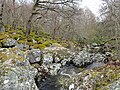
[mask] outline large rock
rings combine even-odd
[[[78,56],[77,54],[73,60],[73,63],[78,66],[83,66],[87,63],[92,63],[92,59],[91,56],[93,56],[93,55],[86,51],[82,51],[78,53]]]
[[[16,44],[17,43],[16,40],[12,39],[8,39],[10,38],[3,40],[2,45],[2,47],[9,48],[10,47],[14,47]]]
[[[25,50],[23,49],[28,50],[29,50],[30,46],[29,48],[29,45],[25,44],[17,44],[17,47],[21,50]]]
[[[37,70],[31,66],[30,67],[29,61],[28,63],[27,61],[25,66],[21,66],[7,65],[0,64],[0,89],[3,90],[38,90],[37,85],[36,87],[35,81],[34,79],[37,73]]]
[[[111,50],[111,45],[107,44],[99,44],[93,43],[88,47],[90,48],[90,52],[97,53],[99,52],[105,54],[105,52],[110,52]]]
[[[38,49],[33,49],[31,50],[30,50],[27,56],[28,59],[31,64],[36,63],[42,64],[42,52]]]
[[[110,85],[110,90],[120,90],[120,79],[114,82]]]
[[[38,90],[37,85],[36,87],[35,81],[34,79],[37,74],[37,69],[36,69],[30,65],[29,61],[26,59],[27,51],[25,52],[21,51],[19,48],[15,47],[13,48],[0,48],[0,90]]]
[[[4,64],[10,64],[8,65],[12,64],[16,64],[16,65],[24,62],[25,58],[26,58],[27,52],[24,52],[19,49],[20,48],[15,47],[13,48],[1,48],[0,51],[0,62]]]
[[[49,47],[45,48],[45,50],[43,52],[44,56],[43,57],[43,63],[47,64],[52,63],[61,63],[63,66],[68,60],[69,62],[72,58],[71,55],[72,57],[72,52],[71,52],[67,49],[63,47]]]
[[[81,66],[79,67],[84,66],[94,63],[92,62],[102,62],[103,63],[108,61],[111,56],[111,54],[110,52],[108,56],[106,52],[106,54],[98,53],[100,52],[96,53],[92,53],[88,51],[84,50],[82,51],[81,51],[76,55],[75,56],[74,60],[73,58],[73,63],[77,66]]]
[[[61,64],[53,64],[46,66],[50,69],[49,70],[50,75],[57,75],[59,70],[60,70],[61,66]]]

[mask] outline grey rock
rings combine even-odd
[[[59,70],[60,70],[61,66],[61,64],[53,64],[48,67],[49,69],[50,75],[57,75]]]
[[[78,56],[77,54],[73,60],[73,63],[78,66],[83,66],[87,63],[92,63],[92,56],[94,56],[90,53],[86,51],[82,51],[78,53]]]
[[[34,79],[37,73],[37,69],[34,68],[28,64],[25,66],[11,66],[7,65],[6,67],[6,65],[2,65],[0,64],[0,87],[1,90],[38,90],[37,85],[36,87],[35,81]]]
[[[112,90],[120,90],[120,79],[116,81],[111,84],[109,89]]]
[[[5,32],[5,28],[2,24],[2,26],[0,26],[1,27],[0,32]]]
[[[28,59],[31,64],[36,63],[38,63],[42,61],[42,52],[38,49],[34,49],[30,50],[30,51],[27,56]]]
[[[87,69],[91,69],[103,66],[105,64],[101,62],[93,62],[93,63],[85,67]]]
[[[105,54],[95,53],[89,53],[89,52],[84,50],[84,51],[79,52],[75,57],[73,60],[73,63],[76,65],[82,67],[80,66],[85,66],[94,62],[104,62],[107,57],[106,58]]]
[[[21,50],[27,49],[28,50],[29,49],[29,45],[23,44],[17,44],[17,47]]]
[[[5,47],[14,47],[16,44],[17,43],[16,40],[12,39],[8,39],[6,40],[4,41],[6,42],[2,42],[2,46]]]
[[[49,63],[47,64],[52,63],[59,63],[64,64],[68,61],[69,61],[72,54],[69,50],[63,47],[49,47],[45,48],[45,50],[43,52],[44,56],[43,57],[43,61],[45,64]]]
[[[45,53],[43,59],[43,63],[52,63],[53,61],[53,54],[51,53]]]
[[[43,65],[39,67],[42,68],[38,70],[39,72],[39,76],[45,76],[41,73],[45,73],[44,72],[49,74],[50,75],[58,75],[58,71],[60,70],[61,66],[61,64],[59,63],[52,63],[54,64],[50,63],[52,64],[45,64],[47,65],[43,64]]]

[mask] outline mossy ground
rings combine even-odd
[[[106,65],[98,68],[96,68],[92,70],[86,70],[81,73],[83,73],[81,77],[83,77],[80,79],[84,79],[82,78],[88,75],[91,74],[90,81],[92,82],[93,79],[95,83],[94,86],[95,90],[109,90],[109,85],[120,78],[120,66],[110,65]]]
[[[17,30],[12,30],[12,27],[10,26],[5,26],[6,28],[6,32],[4,32],[0,33],[0,47],[2,47],[2,44],[1,43],[5,41],[6,41],[7,38],[11,38],[17,40],[17,41],[19,44],[23,44],[27,45],[26,44],[33,48],[43,49],[50,46],[56,46],[60,47],[62,46],[68,48],[70,47],[70,41],[66,40],[61,40],[61,38],[52,39],[52,37],[49,33],[40,31],[38,36],[38,33],[32,32],[30,33],[29,37],[26,38],[24,31],[25,31],[22,27],[18,27]],[[76,43],[77,42],[73,43],[76,44]],[[34,42],[35,41],[37,42]]]
[[[75,75],[71,77],[73,78],[66,77],[68,76],[63,77],[58,80],[61,85],[67,88],[68,88],[71,83],[72,83],[76,84],[74,85],[83,89],[80,90],[110,90],[110,86],[113,82],[118,80],[119,78],[120,80],[120,66],[108,65],[106,65],[104,66],[92,69],[82,70],[82,72],[80,72],[80,75]]]

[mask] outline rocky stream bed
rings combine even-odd
[[[18,44],[16,42],[12,43],[15,40],[9,40],[5,43],[5,47],[1,47],[0,50],[0,90],[120,90],[120,67],[117,61],[109,63],[112,57],[112,53],[104,49],[100,50],[102,49],[96,45],[90,46],[90,48],[86,48],[86,47],[79,51],[72,51],[68,49],[61,46],[53,46],[47,47],[43,50],[37,49],[33,49],[35,48],[23,50],[23,48],[27,48],[27,46]]]

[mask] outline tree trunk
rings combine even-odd
[[[4,2],[6,1],[2,1],[1,7],[0,18],[0,30],[1,32],[5,31],[5,27],[4,29],[2,18],[3,18],[3,14]]]
[[[31,29],[32,18],[33,18],[35,10],[38,0],[37,0],[34,5],[32,11],[31,16],[30,16],[26,26],[26,37],[28,37],[30,35]]]
[[[27,38],[30,34],[31,28],[31,21],[30,19],[27,23],[26,28],[26,36]]]
[[[15,15],[15,0],[13,0],[13,20],[12,29],[15,30],[17,25],[17,23],[15,19],[16,18]]]

